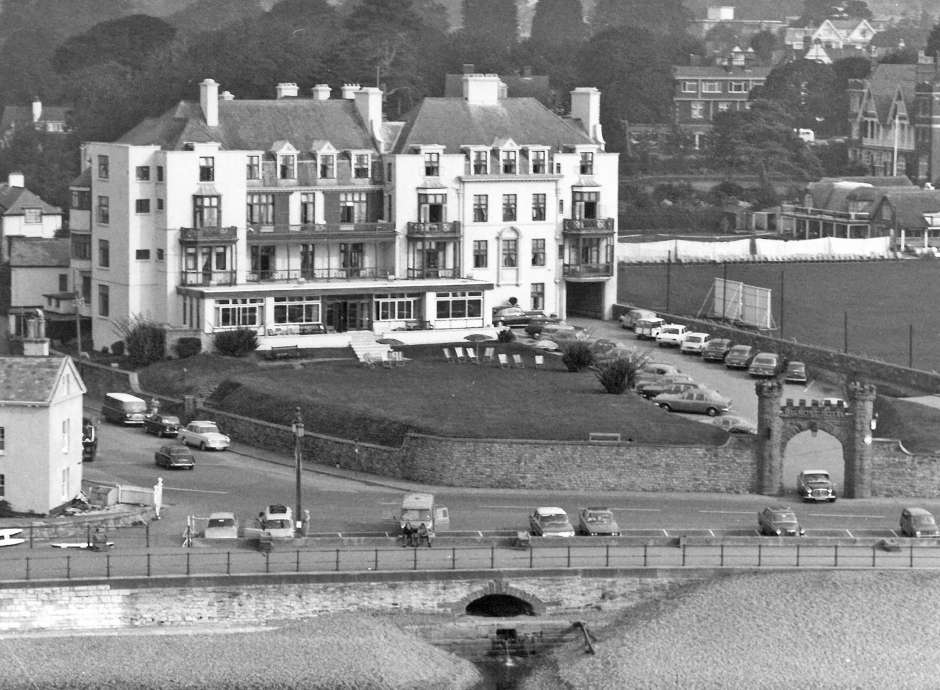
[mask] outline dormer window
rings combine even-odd
[[[592,175],[594,172],[594,154],[591,152],[581,152],[580,155],[579,174],[584,175]]]
[[[486,151],[481,151],[477,150],[472,152],[472,171],[474,175],[485,175],[489,173],[489,153]]]
[[[214,157],[199,157],[199,182],[210,182],[214,181]]]
[[[251,180],[257,180],[261,178],[261,157],[258,155],[248,155],[246,162],[246,179]]]
[[[335,179],[335,155],[331,154],[321,154],[319,157],[319,177],[322,179]]]
[[[509,174],[513,175],[517,173],[517,151],[503,151],[501,159],[501,169],[503,174]]]
[[[284,180],[291,180],[296,178],[296,155],[292,154],[280,154],[278,157],[278,178]]]
[[[369,153],[358,153],[353,155],[353,171],[355,179],[368,179],[370,175],[371,162]]]
[[[424,172],[425,176],[436,177],[440,175],[440,154],[437,152],[426,152],[424,155]]]
[[[544,174],[548,171],[547,164],[547,152],[543,150],[533,150],[529,152],[530,164],[530,169],[532,174]]]

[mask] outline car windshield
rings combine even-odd
[[[773,520],[776,522],[796,522],[796,517],[793,512],[783,511],[773,512]]]
[[[542,515],[540,519],[542,523],[551,524],[563,524],[567,522],[566,516],[559,514],[549,514],[547,515]]]
[[[829,476],[827,474],[823,474],[810,474],[804,476],[805,481],[810,482],[824,482],[829,480]]]
[[[915,515],[912,520],[913,524],[920,526],[935,526],[935,520],[933,516],[929,515]]]
[[[421,522],[429,522],[431,518],[429,511],[423,511],[415,509],[402,510],[401,519],[402,521]]]
[[[290,521],[285,519],[270,519],[265,521],[265,528],[270,529],[274,529],[291,528]]]
[[[218,427],[214,424],[203,424],[201,425],[196,425],[191,429],[197,433],[218,433]]]
[[[169,449],[170,454],[177,456],[183,456],[185,457],[191,454],[188,448],[184,447],[178,447]]]
[[[754,363],[757,364],[771,364],[775,362],[775,358],[771,356],[762,356],[760,355],[755,358]]]
[[[157,419],[161,419],[163,423],[170,424],[179,424],[179,419],[174,416],[166,416]]]
[[[746,346],[734,346],[730,352],[731,354],[744,355],[748,354],[750,351],[750,347]]]
[[[234,526],[234,518],[216,518],[208,520],[208,527],[213,528],[231,527]]]
[[[612,513],[608,511],[594,511],[586,513],[585,517],[587,522],[592,523],[607,523],[612,521]]]
[[[662,333],[669,334],[675,334],[679,333],[679,329],[675,328],[664,328]]]
[[[147,408],[146,404],[142,401],[136,402],[130,401],[126,403],[126,411],[134,413],[146,412]]]

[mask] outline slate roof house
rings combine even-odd
[[[281,83],[272,100],[238,100],[209,78],[201,82],[199,102],[182,102],[158,118],[145,120],[115,142],[89,142],[83,147],[88,167],[71,186],[80,229],[73,245],[73,266],[91,294],[90,319],[96,348],[121,338],[112,321],[141,313],[167,325],[174,334],[202,336],[208,349],[213,332],[247,327],[257,330],[261,349],[287,344],[309,347],[347,345],[354,331],[370,339],[394,329],[431,325],[436,329],[489,327],[489,307],[509,296],[563,315],[567,309],[600,314],[609,311],[614,298],[613,244],[617,173],[616,154],[606,154],[599,124],[599,91],[575,90],[571,118],[558,117],[532,98],[502,98],[497,76],[469,74],[461,97],[425,100],[403,123],[384,120],[380,89],[346,84],[337,99],[328,85],[318,84],[304,97],[295,83]]]
[[[28,106],[21,106],[11,105],[5,106],[0,117],[0,149],[5,148],[9,145],[16,131],[26,128],[32,128],[38,131],[45,132],[63,134],[68,132],[67,120],[71,111],[71,107],[57,106],[45,106],[38,97]]]
[[[0,261],[5,261],[8,257],[8,249],[9,237],[53,237],[62,225],[62,210],[47,203],[37,195],[26,188],[23,173],[14,172],[9,174],[7,183],[0,183],[0,249]]]

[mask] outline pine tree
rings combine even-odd
[[[530,40],[534,45],[543,46],[564,46],[582,42],[586,34],[586,26],[583,20],[583,10],[581,0],[539,0],[536,6],[530,34]]]
[[[469,35],[484,40],[500,50],[508,50],[518,42],[518,29],[519,23],[518,10],[515,0],[463,0],[463,31]]]

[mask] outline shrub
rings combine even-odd
[[[122,341],[115,341],[111,346],[111,352],[116,356],[123,356],[125,352],[125,343]]]
[[[176,352],[179,358],[182,359],[194,356],[200,353],[202,348],[201,339],[196,337],[182,337],[177,340],[175,347]]]
[[[498,342],[503,343],[509,343],[515,341],[515,335],[510,328],[503,328],[497,332],[497,338]]]
[[[214,334],[213,341],[214,348],[221,354],[236,357],[241,357],[256,350],[258,346],[256,330],[245,328],[241,328],[236,330],[226,331],[221,331]]]
[[[634,387],[637,372],[650,358],[635,351],[631,351],[615,358],[610,359],[593,366],[592,370],[606,392],[614,394],[621,394]]]
[[[562,361],[570,371],[575,372],[590,366],[594,363],[594,355],[590,343],[584,340],[574,340],[561,343]]]
[[[166,335],[165,329],[159,325],[139,315],[135,315],[126,320],[115,322],[115,326],[124,336],[123,343],[126,347],[128,357],[131,365],[138,368],[147,366],[164,358]],[[118,354],[115,348],[117,344],[111,346],[114,353]]]
[[[0,499],[0,517],[16,517],[16,512],[12,510],[10,503],[6,500]]]

